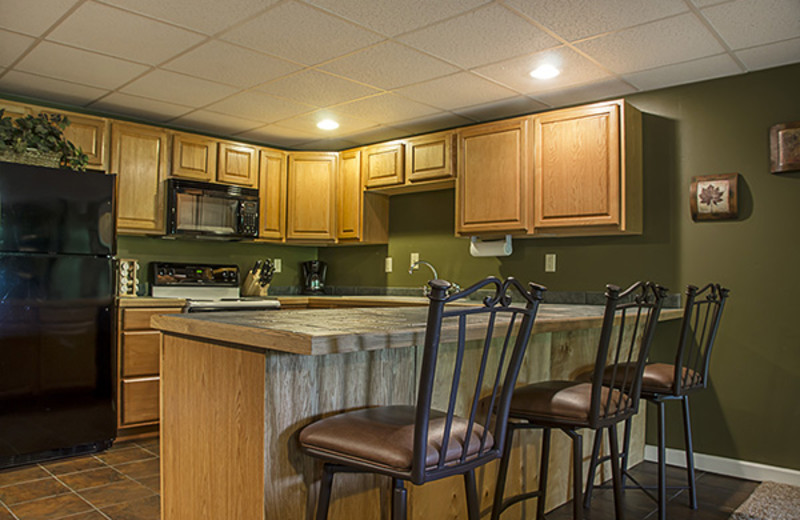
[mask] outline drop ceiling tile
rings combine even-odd
[[[253,120],[259,121],[263,124],[270,123],[313,111],[315,107],[276,97],[256,91],[247,91],[232,96],[208,106],[208,110]]]
[[[40,42],[27,56],[20,61],[16,68],[18,70],[96,87],[113,89],[129,81],[147,70],[147,66],[126,61],[48,42]]]
[[[403,121],[436,113],[441,110],[390,94],[384,94],[337,106],[338,111],[357,118],[385,125],[391,125],[397,121]]]
[[[349,139],[362,144],[369,144],[385,142],[400,138],[407,137],[411,134],[408,130],[384,125],[380,125],[363,132],[348,136]]]
[[[380,41],[382,37],[372,32],[303,4],[291,1],[279,5],[260,16],[225,33],[221,38],[253,49],[308,65],[313,65],[367,46]]]
[[[541,111],[549,108],[551,106],[525,96],[520,96],[507,100],[498,101],[454,111],[459,115],[477,122],[491,121]]]
[[[357,143],[344,139],[324,139],[301,144],[295,148],[300,150],[319,151],[336,151],[356,147]]]
[[[276,125],[268,125],[237,134],[237,137],[261,143],[270,146],[293,148],[303,143],[311,142],[318,139],[314,136],[306,133]]]
[[[732,49],[736,50],[798,37],[800,33],[800,0],[739,0],[726,4],[707,8],[702,10],[702,14]]]
[[[163,68],[222,83],[248,88],[275,79],[301,69],[299,65],[221,41],[212,40],[165,64]]]
[[[183,127],[191,130],[195,130],[225,136],[229,136],[249,131],[259,127],[262,123],[205,110],[199,110],[172,120],[170,124]]]
[[[430,116],[412,120],[399,122],[394,127],[403,130],[409,135],[414,135],[435,132],[441,130],[455,128],[474,124],[473,120],[451,113],[441,113]]]
[[[377,126],[375,122],[362,120],[342,113],[328,110],[322,110],[303,115],[280,121],[280,126],[296,130],[308,135],[314,136],[314,139],[341,138],[349,135],[358,133]],[[317,123],[324,119],[332,119],[338,122],[340,126],[336,130],[328,131],[317,128]]]
[[[641,90],[650,90],[699,81],[736,74],[743,72],[733,59],[727,53],[688,62],[681,63],[625,75],[624,79]]]
[[[561,0],[557,2],[545,0],[506,0],[506,4],[535,20],[569,41],[580,39],[626,28],[688,11],[688,7],[683,0],[652,0],[636,3],[634,8],[629,0]],[[576,13],[580,13],[580,22],[576,22]]]
[[[318,107],[324,107],[379,93],[380,91],[371,87],[316,70],[309,69],[277,80],[258,88],[258,90],[274,95],[294,100],[313,104]]]
[[[210,35],[215,34],[266,9],[281,0],[191,0],[191,2],[156,0],[103,0],[104,3],[111,4],[142,14],[175,24]]]
[[[784,65],[800,61],[800,37],[782,42],[736,51],[736,55],[746,66],[750,70],[757,70]]]
[[[29,46],[35,42],[35,39],[27,36],[2,30],[0,30],[0,66],[10,66]]]
[[[48,29],[80,0],[0,0],[0,28],[9,29],[38,37]]]
[[[556,46],[559,42],[501,5],[493,4],[451,19],[402,36],[400,40],[414,47],[466,68],[476,67]]]
[[[561,47],[549,50],[487,66],[474,69],[475,73],[501,83],[521,93],[532,94],[565,88],[570,86],[608,78],[610,74],[590,60],[567,47]],[[530,75],[530,71],[543,64],[550,64],[562,71],[557,77],[546,80],[533,79]]]
[[[736,0],[690,0],[696,7],[701,8],[731,2]]]
[[[456,67],[394,42],[386,42],[325,64],[320,67],[324,70],[384,89],[396,88],[454,73],[458,71]]]
[[[502,99],[515,97],[518,93],[475,75],[467,72],[462,72],[456,74],[398,89],[394,93],[413,100],[447,110],[472,106]]]
[[[201,107],[234,93],[238,90],[233,87],[163,70],[155,69],[121,89],[122,92],[176,104],[188,105],[194,107]]]
[[[152,65],[156,65],[198,43],[203,40],[205,36],[156,21],[113,7],[88,2],[83,4],[53,31],[47,36],[48,40],[63,43],[80,48]]]
[[[696,17],[692,14],[685,14],[614,33],[576,44],[576,47],[618,74],[634,72],[687,61],[721,53],[724,49]]]
[[[9,69],[4,76],[0,77],[0,91],[32,98],[38,98],[46,101],[63,103],[73,105],[81,106],[108,93],[108,90],[102,89],[80,84],[67,82]]]
[[[625,96],[636,92],[635,88],[625,82],[615,79],[611,79],[603,81],[597,82],[562,90],[553,90],[540,95],[536,95],[537,99],[552,107],[563,107],[571,105],[595,102],[601,100]]]
[[[376,31],[389,36],[393,36],[413,30],[457,15],[487,3],[489,0],[407,0],[400,2],[396,0],[307,0],[308,2]]]
[[[191,107],[183,106],[125,94],[118,92],[114,92],[95,102],[90,105],[91,108],[105,112],[123,115],[141,119],[148,121],[165,122],[185,114],[193,110]]]

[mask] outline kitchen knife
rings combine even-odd
[[[262,262],[261,260],[257,260],[251,270],[251,273],[255,276],[257,275]]]

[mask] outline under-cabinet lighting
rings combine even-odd
[[[325,119],[317,123],[317,127],[323,130],[334,130],[339,127],[339,123],[333,120],[329,119]]]
[[[556,77],[560,74],[560,70],[554,66],[549,64],[543,64],[538,67],[529,73],[534,79],[551,79]]]

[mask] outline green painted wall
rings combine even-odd
[[[407,274],[409,255],[414,250],[439,268],[440,276],[464,285],[491,274],[535,280],[554,290],[601,290],[606,283],[626,284],[637,279],[653,279],[678,292],[688,283],[701,284],[714,279],[732,290],[713,359],[710,389],[692,398],[696,451],[704,453],[800,470],[800,447],[795,439],[800,427],[800,410],[795,401],[800,392],[800,331],[794,322],[800,309],[795,296],[800,286],[800,173],[776,176],[769,173],[768,127],[776,123],[800,120],[800,101],[796,92],[800,79],[800,66],[792,66],[640,94],[627,99],[644,113],[645,232],[638,237],[575,238],[514,241],[514,254],[503,259],[469,257],[467,240],[454,238],[453,190],[393,197],[391,201],[390,243],[386,246],[319,249],[319,258],[329,262],[329,284],[406,286],[423,285],[428,274]],[[689,214],[688,193],[691,176],[740,172],[740,218],[736,221],[693,223]],[[661,327],[654,350],[655,359],[671,359],[678,326],[672,322]],[[679,414],[669,412],[668,446],[681,447]],[[558,273],[544,273],[544,253],[558,254]],[[383,273],[383,258],[393,256],[396,270],[388,275]],[[651,424],[647,442],[655,442]]]

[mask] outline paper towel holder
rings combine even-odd
[[[511,234],[507,234],[504,239],[483,240],[475,236],[470,236],[470,254],[475,257],[502,256],[510,256],[513,251]]]

